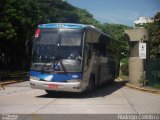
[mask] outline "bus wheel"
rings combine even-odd
[[[91,92],[95,86],[95,79],[94,75],[91,75],[89,80],[88,91],[89,92]]]
[[[113,82],[115,79],[115,75],[112,75],[111,81]]]

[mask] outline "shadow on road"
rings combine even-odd
[[[55,92],[51,95],[47,94],[39,96],[36,97],[45,98],[78,98],[76,99],[81,98],[88,98],[99,97],[103,97],[107,95],[109,95],[116,91],[125,85],[126,81],[119,82],[115,81],[111,83],[107,83],[103,85],[102,85],[99,87],[95,89],[91,92],[90,93],[86,92],[78,93],[62,92]]]

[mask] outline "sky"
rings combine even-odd
[[[107,23],[122,24],[130,26],[132,26],[134,25],[134,21],[138,19],[138,17],[144,16],[149,17],[154,17],[154,15],[159,11],[160,13],[160,0],[65,0],[69,3],[76,7],[83,8],[81,9],[85,9],[88,11],[92,14],[94,18],[102,23]]]

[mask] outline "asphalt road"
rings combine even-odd
[[[5,90],[0,89],[0,114],[33,114],[69,114],[105,114],[160,114],[160,95],[156,94],[148,93],[136,90],[129,88],[118,82],[115,82],[111,84],[107,84],[102,86],[101,87],[96,89],[91,93],[68,93],[58,92],[51,96],[47,95],[45,91],[36,89],[31,89],[29,85],[29,82],[22,82],[20,83],[13,84],[11,85],[5,86]],[[40,119],[36,118],[38,119],[36,120],[42,120]]]

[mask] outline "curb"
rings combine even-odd
[[[160,91],[156,90],[149,89],[140,87],[138,87],[134,85],[128,83],[124,84],[128,87],[138,90],[150,93],[156,94],[160,94]]]
[[[120,78],[120,77],[116,78],[120,81],[122,81],[124,80]]]
[[[27,80],[14,80],[6,82],[1,82],[0,84],[3,86],[10,84],[12,84],[22,82],[26,81]]]

